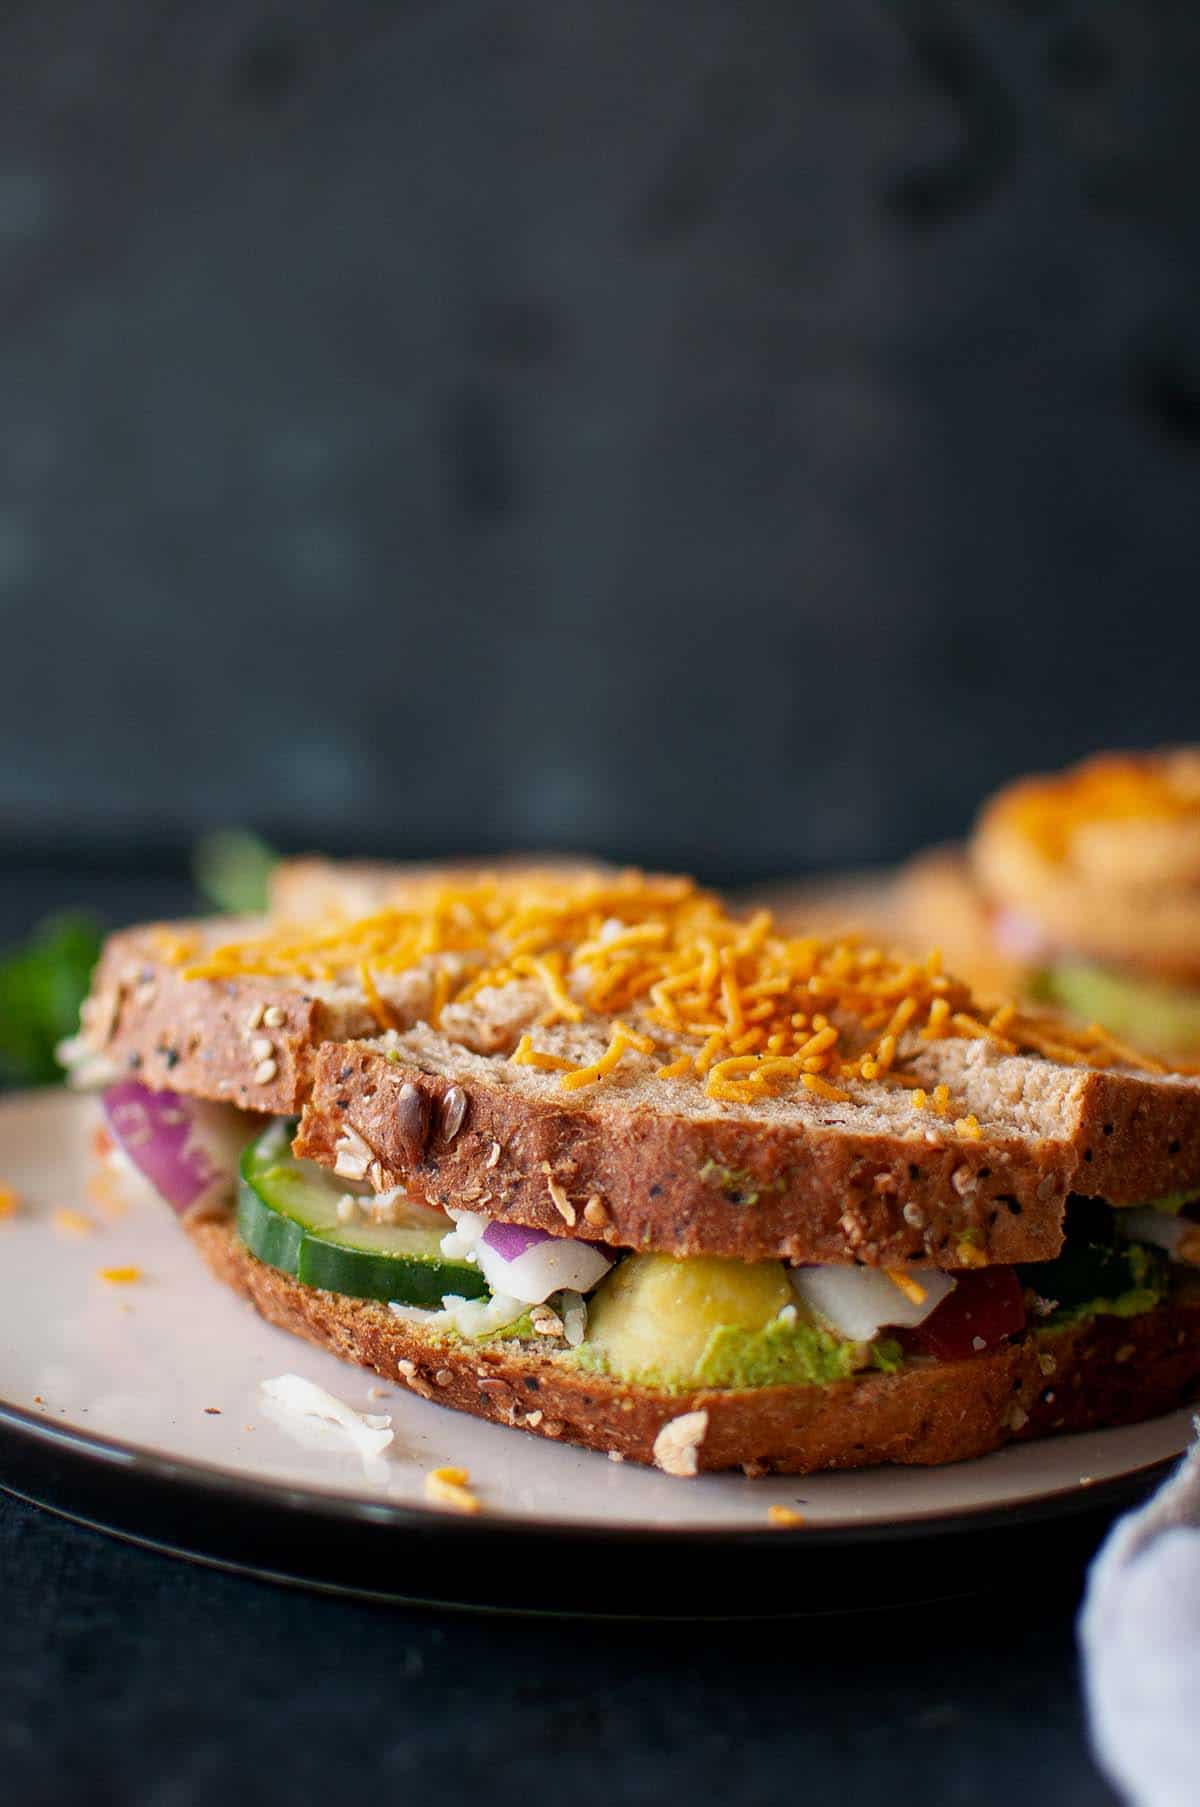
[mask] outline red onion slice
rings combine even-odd
[[[245,1121],[230,1107],[183,1097],[168,1091],[153,1091],[130,1079],[108,1089],[102,1097],[106,1124],[122,1153],[177,1214],[221,1204],[234,1195],[240,1151],[247,1138]]]
[[[585,1294],[598,1284],[613,1264],[614,1255],[601,1245],[571,1238],[554,1236],[545,1231],[515,1224],[492,1222],[474,1245],[475,1259],[494,1293],[506,1294],[528,1304],[542,1303],[555,1291],[568,1290]]]

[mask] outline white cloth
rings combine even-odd
[[[1147,1505],[1118,1521],[1092,1564],[1079,1623],[1085,1690],[1092,1743],[1099,1764],[1133,1807],[1196,1807],[1200,1799],[1200,1444],[1194,1444],[1180,1467]]]

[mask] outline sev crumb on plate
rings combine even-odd
[[[806,1523],[804,1515],[783,1504],[772,1504],[768,1509],[767,1516],[769,1525],[774,1528],[792,1528],[802,1526]]]
[[[135,1284],[143,1278],[142,1270],[136,1265],[106,1267],[99,1270],[99,1277],[108,1284],[117,1286]]]
[[[52,1222],[55,1233],[61,1236],[83,1237],[93,1234],[96,1228],[94,1221],[81,1211],[70,1207],[60,1207],[53,1214]]]
[[[477,1514],[481,1509],[479,1499],[469,1489],[469,1472],[461,1467],[445,1466],[426,1473],[424,1484],[425,1496],[430,1502],[464,1514]]]
[[[0,1222],[13,1219],[19,1212],[21,1201],[16,1189],[0,1183]]]

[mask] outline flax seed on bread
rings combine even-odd
[[[979,1124],[977,1137],[944,1122],[932,1131],[899,1094],[861,1083],[844,1104],[804,1094],[747,1105],[710,1099],[694,1080],[658,1081],[648,1061],[630,1060],[592,1092],[563,1094],[555,1074],[472,1052],[423,1026],[407,1033],[320,1049],[295,1149],[304,1157],[334,1167],[350,1133],[368,1148],[379,1190],[400,1184],[437,1204],[464,1207],[558,1233],[577,1233],[590,1200],[603,1206],[602,1227],[587,1232],[619,1246],[800,1262],[930,1263],[944,1269],[1051,1258],[1059,1249],[1065,1200],[1072,1190],[1128,1203],[1200,1185],[1200,1081],[1071,1067],[999,1052],[983,1041],[939,1044],[916,1057],[963,1096]],[[576,1029],[543,1032],[546,1044],[585,1057],[592,1045]],[[441,1133],[450,1090],[463,1099],[452,1138]]]
[[[283,1115],[309,1104],[299,1150],[334,1166],[347,1127],[370,1149],[372,1178],[567,1234],[591,1204],[609,1241],[625,1246],[803,1261],[930,1262],[945,1268],[1050,1258],[1060,1246],[1064,1202],[1071,1189],[1125,1204],[1200,1187],[1200,1078],[1124,1069],[1125,1051],[1005,1009],[980,1023],[967,990],[932,966],[842,946],[771,939],[765,919],[737,922],[686,881],[629,875],[449,891],[422,906],[319,934],[244,923],[154,925],[112,937],[99,968],[80,1039],[88,1054],[155,1085]],[[601,986],[629,970],[676,934],[684,963],[702,948],[711,998],[693,1027],[678,1017],[679,984],[655,1017],[645,998],[664,994],[652,964],[624,1024],[563,989],[575,948]],[[465,1095],[463,1131],[442,1148],[425,1132],[450,1086]],[[744,1055],[745,1010],[774,1012],[773,1040],[793,1047]],[[497,946],[545,945],[549,922],[584,920],[556,957],[497,954]],[[621,908],[634,920],[632,956],[595,924]],[[385,1024],[395,1025],[387,1046],[362,1041]]]
[[[269,981],[188,981],[179,958],[202,954],[235,930],[259,926],[220,919],[215,922],[162,923],[122,931],[108,937],[81,1015],[81,1030],[70,1052],[71,1061],[89,1081],[106,1071],[135,1076],[145,1084],[279,1116],[297,1110],[310,1089],[313,1057],[323,1042],[372,1033],[380,1027],[360,991],[343,986],[293,985]]]
[[[418,1023],[431,1008],[439,963],[435,959],[407,971],[378,975],[371,998],[354,978],[316,979],[296,983],[257,975],[236,978],[192,979],[186,962],[203,957],[236,934],[262,929],[260,921],[212,920],[152,924],[117,932],[108,938],[81,1014],[81,1030],[70,1050],[71,1062],[91,1077],[134,1073],[144,1084],[282,1116],[298,1111],[311,1089],[313,1062],[320,1046],[378,1033],[384,1023]],[[541,998],[534,988],[515,988],[490,1006],[445,1013],[468,1047],[487,1050],[510,1042],[518,1027],[529,1020]]]
[[[822,1386],[666,1392],[580,1371],[567,1360],[516,1345],[459,1343],[393,1315],[385,1306],[313,1289],[260,1262],[243,1247],[228,1221],[189,1224],[189,1233],[214,1274],[248,1299],[266,1320],[435,1401],[488,1420],[648,1464],[655,1460],[655,1443],[674,1420],[693,1413],[705,1415],[696,1455],[699,1471],[743,1468],[753,1475],[867,1467],[883,1463],[934,1465],[976,1457],[1016,1440],[1140,1421],[1191,1401],[1200,1389],[1200,1301],[1189,1295],[1132,1319],[1098,1317],[1066,1330],[1030,1333],[1023,1340],[965,1360],[911,1362],[894,1374],[872,1373]]]

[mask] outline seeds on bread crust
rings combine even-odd
[[[743,1469],[754,1476],[867,1467],[883,1462],[932,1465],[979,1456],[1014,1439],[1045,1436],[1058,1426],[1077,1431],[1140,1421],[1194,1399],[1200,1389],[1200,1305],[1180,1301],[1132,1319],[1100,1318],[1053,1334],[1058,1400],[1046,1401],[1039,1334],[984,1354],[814,1387],[775,1387],[669,1395],[572,1370],[552,1352],[499,1352],[484,1375],[476,1376],[477,1359],[396,1318],[383,1305],[324,1294],[258,1262],[240,1243],[228,1221],[184,1226],[217,1277],[249,1298],[267,1320],[391,1379],[398,1375],[413,1392],[470,1413],[647,1464],[663,1428],[694,1412],[707,1414],[704,1438],[695,1446],[698,1470]],[[479,1389],[481,1378],[506,1379],[518,1397],[536,1380],[537,1410],[523,1416]],[[448,1373],[450,1382],[435,1392],[423,1372]]]
[[[400,1087],[395,1102],[394,1112],[395,1124],[402,1144],[411,1159],[419,1159],[425,1145],[428,1119],[428,1107],[426,1097],[416,1084],[406,1080]]]
[[[449,1143],[454,1140],[462,1126],[467,1111],[467,1096],[461,1086],[451,1085],[442,1099],[440,1132],[442,1141]]]

